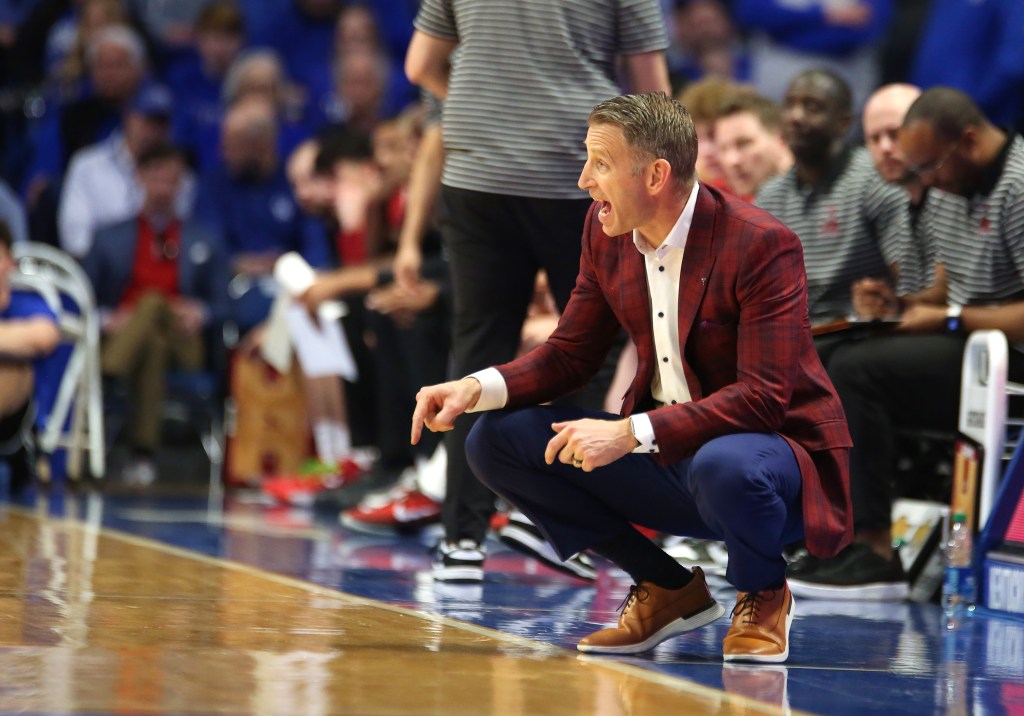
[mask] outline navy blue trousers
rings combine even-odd
[[[746,433],[719,437],[708,442],[692,457],[664,467],[647,454],[631,454],[589,473],[559,462],[547,466],[543,458],[546,445],[553,436],[551,423],[582,418],[619,419],[609,413],[572,407],[542,406],[485,413],[475,424],[465,444],[468,462],[480,480],[527,515],[540,529],[563,558],[619,535],[633,523],[670,534],[722,540],[730,551],[726,579],[740,591],[758,591],[781,581],[785,575],[784,545],[802,539],[801,477],[796,459],[786,440],[774,434]]]

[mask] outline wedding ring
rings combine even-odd
[[[572,461],[573,466],[578,468],[582,467],[583,463],[583,460],[578,458],[574,457]]]

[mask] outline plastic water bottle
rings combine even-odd
[[[969,678],[967,661],[971,652],[970,647],[970,636],[967,632],[972,623],[964,623],[955,628],[945,630],[942,642],[940,670],[935,681],[936,694],[935,699],[935,713],[941,713],[950,716],[965,716],[971,713],[969,706]]]
[[[946,548],[946,564],[942,596],[943,604],[949,627],[953,628],[961,618],[974,612],[976,598],[976,586],[973,568],[973,542],[971,532],[964,513],[956,513],[953,517],[953,522]]]

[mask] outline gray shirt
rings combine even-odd
[[[756,203],[778,218],[797,234],[802,243],[807,276],[809,309],[812,322],[847,316],[851,311],[851,286],[856,280],[866,277],[891,277],[890,267],[907,259],[911,236],[908,198],[904,191],[885,182],[877,172],[867,150],[856,146],[837,158],[825,179],[817,187],[804,186],[798,181],[795,168],[784,174],[768,180],[757,193]]]
[[[946,196],[942,202],[928,202],[921,217],[922,229],[934,245],[938,260],[944,264],[948,282],[947,294],[950,303],[965,305],[1001,304],[1014,300],[1024,300],[1024,137],[1011,136],[995,164],[983,180],[981,190],[971,198]]]
[[[620,93],[616,80],[616,56],[664,50],[668,45],[661,10],[656,0],[424,0],[414,24],[418,30],[435,37],[459,42],[458,56],[454,59],[444,111],[444,130],[446,159],[443,182],[447,186],[497,194],[539,198],[578,199],[585,197],[575,184],[585,162],[586,118],[596,103]]]

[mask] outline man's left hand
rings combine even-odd
[[[179,330],[186,336],[191,336],[200,332],[203,326],[205,315],[205,311],[201,303],[192,299],[181,297],[172,303],[172,309],[176,317]]]
[[[902,314],[902,320],[897,329],[898,331],[906,333],[938,333],[944,330],[947,310],[945,306],[919,303],[911,306]]]
[[[629,453],[636,447],[637,443],[633,436],[628,419],[616,420],[581,419],[573,421],[553,423],[552,428],[556,434],[549,442],[545,452],[545,461],[550,465],[557,459],[561,463],[575,466],[587,472],[609,464]]]

